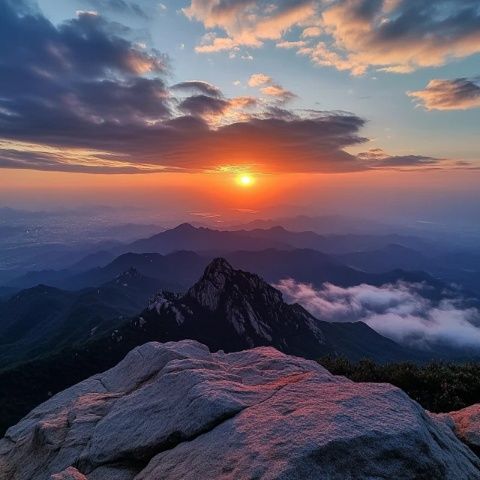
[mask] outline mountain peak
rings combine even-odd
[[[179,225],[172,229],[172,231],[183,232],[189,232],[197,229],[191,224],[189,223],[183,223]]]
[[[216,277],[219,275],[229,275],[234,271],[233,268],[227,260],[221,257],[213,259],[210,263],[206,268],[204,273],[204,277]]]
[[[233,278],[235,271],[231,265],[223,258],[215,258],[206,268],[202,278],[188,291],[187,295],[193,298],[206,307],[212,310],[216,309],[218,305],[219,299],[222,293],[226,288],[227,282]]]

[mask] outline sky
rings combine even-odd
[[[158,209],[213,212],[235,210],[259,212],[273,205],[293,207],[308,213],[330,211],[416,218],[479,221],[480,135],[480,4],[474,0],[282,0],[276,2],[243,0],[37,0],[4,0],[0,5],[0,203],[26,207],[97,203],[158,205]]]

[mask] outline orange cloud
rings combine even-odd
[[[476,108],[480,108],[480,85],[478,80],[472,80],[464,78],[457,78],[459,79],[447,80],[435,79],[430,81],[424,90],[407,92],[409,96],[417,100],[419,105],[421,105],[428,110],[464,110]]]
[[[275,40],[282,48],[297,48],[300,54],[309,56],[315,64],[351,71],[355,75],[361,75],[369,68],[395,73],[407,73],[420,68],[443,65],[453,58],[463,58],[480,52],[480,10],[477,2],[470,0],[438,0],[427,2],[413,2],[409,0],[300,0],[295,2],[283,0],[273,3],[266,0],[257,1],[245,0],[191,0],[191,5],[183,11],[189,18],[202,22],[207,29],[221,29],[226,36],[218,36],[217,32],[210,32],[198,48],[199,52],[213,52],[246,46],[251,47],[260,47],[268,40]],[[286,31],[297,33],[297,39],[285,38]],[[322,42],[316,42],[315,38],[323,34]]]
[[[260,90],[263,94],[270,97],[274,97],[278,100],[282,102],[286,102],[294,98],[295,98],[295,94],[284,88],[280,85],[274,82],[272,78],[268,75],[261,73],[253,74],[249,79],[247,84],[251,87],[261,87]]]
[[[257,73],[259,74],[252,74],[248,81],[248,85],[251,87],[256,87],[271,83],[272,82],[272,78],[262,73]]]
[[[300,23],[307,21],[315,13],[317,1],[311,0],[299,0],[295,2],[284,0],[275,3],[267,2],[257,2],[250,0],[235,0],[227,2],[220,0],[192,0],[189,7],[183,9],[184,14],[190,19],[202,22],[207,29],[219,28],[227,32],[227,37],[219,37],[213,33],[205,37],[203,43],[195,49],[201,53],[208,53],[221,51],[241,46],[258,47],[262,46],[265,40],[280,40],[285,32]]]

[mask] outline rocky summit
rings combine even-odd
[[[431,416],[399,389],[387,384],[358,384],[341,377],[334,376],[315,362],[286,355],[269,346],[233,353],[212,353],[203,344],[190,340],[162,344],[154,342],[135,348],[114,368],[90,378],[58,394],[36,408],[6,434],[0,442],[0,480],[118,480],[281,479],[285,480],[324,479],[437,479],[467,480],[480,478],[480,460],[456,436],[446,422]]]
[[[193,339],[205,344],[212,350],[236,351],[259,346],[272,346],[286,353],[311,358],[317,358],[327,355],[341,355],[356,360],[368,357],[380,361],[390,361],[417,358],[420,353],[403,347],[379,334],[362,322],[331,323],[315,318],[299,304],[285,304],[281,292],[255,274],[235,269],[224,258],[216,258],[209,264],[201,278],[183,295],[162,292],[154,297],[148,308],[135,323],[135,327],[142,325],[141,331],[148,340],[159,340],[163,341]]]

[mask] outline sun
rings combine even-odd
[[[254,177],[248,174],[242,174],[238,176],[236,180],[239,185],[244,187],[248,187],[252,186],[255,182]]]

